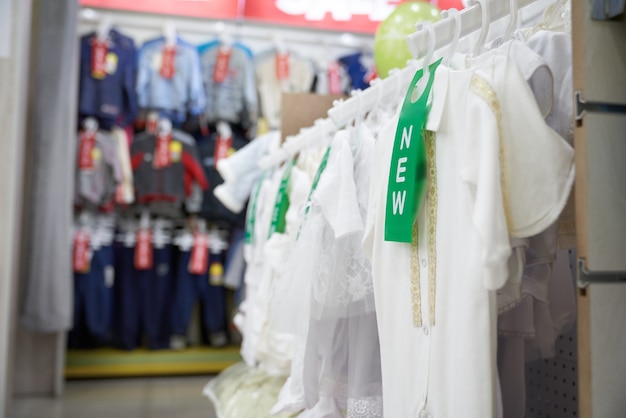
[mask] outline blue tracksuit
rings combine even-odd
[[[161,55],[165,42],[163,37],[144,43],[139,52],[139,58],[137,84],[138,99],[140,108],[160,111],[162,115],[167,117],[178,123],[183,122],[186,118],[186,113],[193,115],[200,115],[205,109],[206,99],[204,90],[199,57],[196,47],[178,38],[176,46],[175,65],[175,73],[173,79],[165,79],[160,74]]]
[[[106,343],[110,340],[113,315],[113,282],[107,283],[107,274],[114,274],[114,254],[112,246],[104,246],[93,252],[90,269],[86,274],[74,273],[74,325],[69,337],[69,343],[70,347],[84,348],[101,345]]]
[[[138,109],[135,85],[137,73],[137,51],[133,40],[112,29],[109,35],[108,51],[106,65],[107,73],[103,80],[93,78],[91,73],[92,43],[95,37],[93,33],[81,37],[80,46],[80,75],[79,98],[79,114],[81,118],[88,117],[95,117],[103,129],[109,130],[115,125],[123,127],[133,122],[137,114]]]
[[[129,351],[141,345],[142,332],[146,338],[148,349],[168,349],[170,342],[170,312],[172,308],[173,278],[173,272],[170,267],[172,262],[172,247],[169,245],[161,249],[153,248],[153,269],[138,272],[134,267],[134,247],[126,247],[121,244],[117,244],[116,249],[117,292],[116,321],[116,345]]]
[[[191,251],[181,251],[179,254],[177,271],[176,288],[174,295],[174,305],[172,311],[172,333],[185,336],[194,304],[198,299],[201,303],[203,324],[205,332],[209,335],[225,334],[227,326],[225,292],[223,286],[214,286],[210,284],[208,274],[197,275],[190,273],[188,267],[191,256]],[[223,263],[223,256],[219,254],[210,254],[208,263],[209,267],[215,262]]]

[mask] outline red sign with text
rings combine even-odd
[[[245,19],[311,28],[351,32],[374,33],[380,22],[386,18],[403,0],[361,0],[357,1],[351,0],[246,0],[244,14]]]
[[[221,19],[237,19],[239,16],[239,0],[79,0],[80,6],[132,11],[161,14],[204,18]]]

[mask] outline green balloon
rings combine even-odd
[[[377,72],[379,77],[383,78],[387,77],[390,70],[396,68],[404,68],[408,60],[412,58],[410,51],[406,42],[406,36],[415,32],[415,25],[420,22],[425,21],[430,21],[434,22],[440,20],[440,10],[436,7],[426,2],[421,1],[419,2],[408,2],[400,4],[378,27],[375,35],[374,44],[374,56]]]

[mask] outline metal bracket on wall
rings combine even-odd
[[[578,268],[577,269],[577,282],[579,288],[586,288],[589,284],[610,283],[626,283],[626,272],[598,273],[588,271],[585,266],[585,259],[579,258],[577,261]]]
[[[607,20],[612,19],[623,14],[626,8],[626,0],[591,0],[591,18],[595,20]]]
[[[582,120],[586,112],[592,112],[615,113],[626,114],[626,105],[610,103],[595,102],[587,101],[583,98],[581,91],[576,91],[575,94],[576,114],[575,119],[578,121]]]

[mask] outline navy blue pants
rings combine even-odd
[[[188,266],[192,251],[181,251],[179,254],[174,305],[172,312],[172,332],[177,335],[186,335],[187,329],[194,304],[198,299],[201,303],[202,317],[205,332],[210,335],[225,333],[227,324],[226,317],[226,307],[225,292],[223,286],[214,286],[209,284],[209,274],[196,275],[189,272]],[[223,263],[222,255],[209,254],[209,267],[216,262]]]
[[[114,254],[112,246],[105,246],[93,252],[89,273],[83,274],[74,272],[74,319],[73,328],[68,337],[70,347],[83,348],[98,346],[110,341],[113,313],[113,277],[109,277],[107,282],[107,275],[114,276]]]
[[[134,247],[128,248],[118,243],[116,250],[116,269],[118,276],[116,291],[116,342],[119,347],[127,350],[131,350],[141,345],[143,334],[149,349],[169,349],[171,331],[169,317],[172,307],[173,281],[173,272],[171,268],[172,258],[172,246],[167,246],[161,249],[153,248],[153,267],[149,270],[139,271],[134,269]]]

